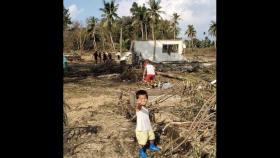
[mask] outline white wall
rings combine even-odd
[[[156,54],[155,52],[156,61],[172,61],[185,60],[185,58],[181,55],[183,51],[183,47],[185,47],[183,43],[183,41],[177,40],[157,40],[156,43]],[[138,56],[140,53],[141,52],[143,58],[146,59],[153,60],[153,48],[154,50],[153,44],[154,46],[154,41],[134,41],[134,52],[136,52]],[[162,53],[163,44],[178,44],[178,53],[170,53],[170,55],[167,53]]]

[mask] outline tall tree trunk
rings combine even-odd
[[[98,49],[97,48],[95,36],[95,26],[94,28],[93,34],[93,38],[94,42],[93,40],[94,50]]]
[[[155,55],[156,45],[156,41],[154,33],[154,24],[152,24],[152,34],[154,42],[153,56],[153,61],[155,61]]]
[[[102,30],[102,50],[103,52],[105,48],[104,44],[105,45],[104,43],[105,39],[104,30]]]
[[[79,55],[82,55],[82,49],[81,51],[82,47],[82,30],[80,31],[79,42]]]
[[[192,46],[192,52],[193,50],[193,38],[191,38]]]
[[[85,30],[85,34],[82,42],[82,50],[84,50],[85,40],[86,42],[87,34]]]
[[[145,24],[145,28],[146,36],[146,41],[148,39],[147,34],[147,24]]]
[[[190,41],[188,41],[189,50],[191,51],[191,38]]]
[[[142,36],[142,40],[144,40],[144,33],[143,26],[143,22],[141,22],[141,30]]]
[[[115,47],[112,36],[111,31],[109,31],[109,33],[111,41],[113,48],[114,53],[115,51]]]
[[[83,51],[84,51],[85,43],[84,45],[86,38],[86,34],[82,42],[82,48],[81,46],[82,50]]]
[[[95,39],[95,34],[93,34],[94,42],[93,40],[94,50],[98,49],[97,48],[97,47]]]
[[[121,26],[120,33],[120,54],[122,54],[122,28]]]
[[[176,38],[176,28],[174,28],[174,41]]]
[[[81,32],[80,30],[79,39],[79,51],[81,48],[81,44],[82,38],[81,40],[82,36],[81,38]]]

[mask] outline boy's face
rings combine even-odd
[[[139,95],[137,100],[137,104],[143,105],[142,106],[147,104],[148,99],[147,99],[146,95]]]

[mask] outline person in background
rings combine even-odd
[[[102,57],[101,52],[98,52],[98,57],[101,64],[102,62]]]
[[[103,53],[103,63],[106,63],[107,59],[107,55],[104,51]]]
[[[156,74],[155,67],[151,64],[150,64],[149,60],[145,59],[147,60],[144,60],[144,67],[143,78],[144,82],[148,83],[148,85],[153,85],[154,83],[155,78]]]
[[[98,52],[96,50],[93,55],[94,57],[95,62],[97,65],[98,61]]]

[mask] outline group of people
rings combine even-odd
[[[96,64],[98,63],[102,63],[103,60],[103,63],[107,63],[112,61],[112,54],[110,53],[103,52],[99,51],[95,51],[93,54],[93,57]]]

